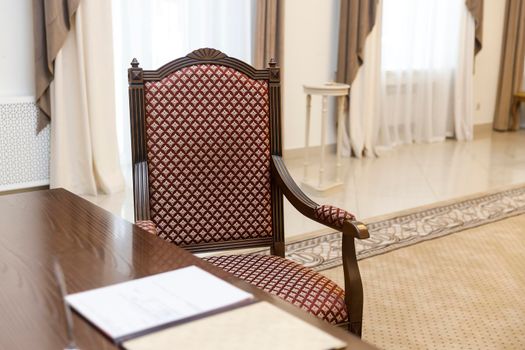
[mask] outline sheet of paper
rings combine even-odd
[[[127,350],[166,350],[179,349],[220,350],[287,350],[291,349],[314,350],[341,349],[346,347],[345,342],[266,302],[259,302],[202,319],[172,327],[124,342],[123,347]]]
[[[195,266],[191,266],[176,270],[84,292],[68,295],[66,299],[69,305],[112,338],[116,340],[149,329],[245,301],[251,299],[252,295],[222,280]]]

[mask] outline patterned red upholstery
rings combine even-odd
[[[152,234],[156,235],[157,233],[156,225],[150,220],[140,220],[142,221],[137,221],[135,224],[144,230]]]
[[[270,155],[268,83],[264,80],[253,80],[233,69],[218,65],[200,64],[181,69],[159,81],[145,83],[146,134],[149,177],[150,214],[160,236],[181,246],[203,243],[218,242],[272,236],[270,174]]]
[[[329,205],[321,205],[316,208],[314,214],[317,219],[329,225],[335,226],[341,228],[342,228],[345,220],[355,220],[355,216],[351,213],[339,208]]]
[[[292,261],[277,256],[265,255],[231,255],[229,256],[215,256],[203,258],[209,262],[256,286],[289,302],[331,323],[342,323],[348,320],[346,305],[344,299],[344,290],[327,278],[316,272]]]

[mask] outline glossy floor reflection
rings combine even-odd
[[[381,153],[379,158],[346,159],[343,164],[344,186],[337,191],[323,196],[308,193],[318,204],[333,204],[352,212],[361,220],[406,209],[495,189],[516,183],[525,183],[525,130],[510,133],[486,132],[470,142],[460,142],[452,140],[440,143],[403,145],[392,150]],[[304,218],[287,203],[285,207],[286,233],[288,237],[321,229],[323,226]],[[295,180],[300,181],[303,176],[302,159],[289,159],[286,164]],[[335,172],[335,155],[330,155],[328,171]],[[310,166],[309,175],[317,175],[318,168]]]
[[[508,133],[487,132],[470,142],[447,141],[440,143],[403,145],[387,152],[382,152],[378,158],[344,158],[342,170],[344,185],[323,195],[307,192],[317,203],[336,205],[352,212],[361,220],[372,217],[445,200],[495,189],[503,186],[525,182],[525,131]],[[108,196],[85,197],[89,200],[108,210],[129,220],[133,221],[133,201],[131,189],[129,185],[125,192]],[[325,228],[323,226],[305,218],[286,201],[285,206],[285,219],[286,237],[291,237]],[[303,177],[303,157],[285,159],[290,172],[295,180],[300,183]],[[328,179],[335,174],[335,155],[331,154],[327,156],[326,170]],[[312,165],[308,169],[309,176],[316,177],[318,170],[317,159],[312,151],[311,156]]]

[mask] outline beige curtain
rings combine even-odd
[[[482,41],[483,19],[483,6],[484,0],[465,0],[465,4],[472,15],[474,19],[475,23],[475,55],[481,50],[482,46]]]
[[[254,61],[254,67],[259,69],[266,68],[270,59],[273,58],[279,62],[280,62],[280,52],[279,48],[281,39],[280,36],[280,15],[282,11],[282,7],[281,0],[256,0],[256,20],[253,63]]]
[[[48,123],[51,113],[50,95],[49,86],[53,79],[54,69],[53,64],[58,53],[65,41],[71,26],[71,20],[79,5],[80,0],[33,0],[33,22],[35,62],[35,82],[36,90],[35,92],[37,104],[41,110],[39,122],[39,130]]]
[[[505,29],[504,27],[502,54],[501,58],[498,91],[493,128],[500,131],[515,130],[519,129],[519,118],[514,118],[511,114],[513,94],[519,91],[521,86],[524,69],[525,45],[525,0],[507,0],[506,8]]]
[[[116,136],[112,29],[111,2],[106,0],[88,0],[81,3],[71,23],[71,27],[63,46],[56,56],[54,70],[54,79],[50,86],[51,94],[51,141],[50,184],[52,188],[63,187],[79,194],[95,195],[100,192],[107,193],[117,192],[124,188],[123,176],[120,169]]]
[[[365,41],[368,35],[374,26],[376,17],[377,5],[377,0],[341,0],[340,11],[339,36],[337,70],[337,74],[336,81],[349,84],[355,79],[359,67],[363,64],[364,56]]]

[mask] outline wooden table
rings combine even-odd
[[[69,293],[78,292],[192,265],[196,265],[225,280],[295,315],[345,341],[350,349],[375,349],[349,333],[328,324],[283,301],[260,290],[205,262],[190,253],[148,233],[120,218],[63,189],[56,189],[0,196],[0,349],[23,349],[56,350],[63,349],[67,342],[63,306],[53,274],[53,257],[57,256],[63,268]],[[80,349],[114,349],[115,345],[75,315],[75,337]]]

